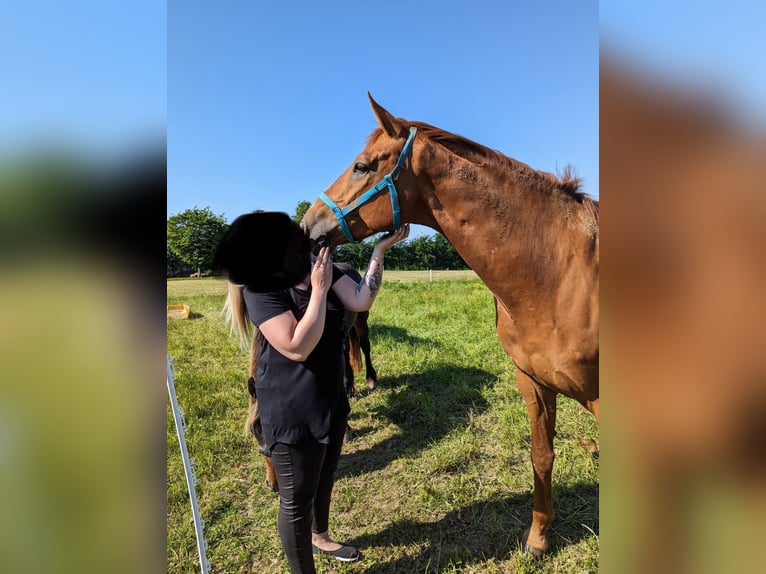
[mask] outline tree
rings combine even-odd
[[[167,246],[180,260],[196,269],[201,276],[202,268],[211,266],[213,253],[228,226],[223,216],[213,214],[209,207],[202,209],[196,207],[171,216],[167,222]]]
[[[168,247],[166,249],[166,272],[168,277],[172,277],[177,275],[184,265],[183,261]]]
[[[304,216],[306,212],[311,206],[311,202],[303,200],[297,204],[295,213],[293,219],[296,223],[300,223]]]
[[[336,261],[346,263],[358,270],[363,270],[367,268],[373,249],[373,243],[370,241],[361,241],[363,242],[345,244],[338,247],[333,254],[333,260]]]
[[[391,246],[386,252],[385,259],[388,264],[388,267],[393,270],[408,270],[407,264],[410,259],[409,254],[408,243],[406,240]]]
[[[420,236],[412,239],[408,242],[409,256],[408,258],[411,265],[416,269],[434,269],[436,258],[433,240],[427,236]]]
[[[438,233],[433,236],[433,244],[436,261],[434,267],[440,269],[465,269],[469,268],[468,266],[452,245],[443,234]]]

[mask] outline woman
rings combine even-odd
[[[279,486],[280,506],[278,521],[279,534],[293,574],[315,573],[313,554],[326,553],[342,561],[352,562],[360,558],[360,551],[353,546],[336,542],[329,535],[329,510],[334,477],[342,446],[349,406],[343,383],[343,319],[345,309],[359,312],[369,310],[381,285],[384,253],[390,247],[408,236],[410,226],[406,225],[396,231],[385,235],[375,245],[367,272],[358,284],[333,266],[328,248],[322,248],[304,280],[291,288],[269,291],[244,288],[244,298],[249,317],[261,333],[257,373],[255,383],[266,448],[270,451]]]

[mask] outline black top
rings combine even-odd
[[[304,362],[297,362],[287,358],[278,351],[261,335],[259,359],[255,380],[260,415],[267,449],[271,450],[275,443],[295,444],[312,439],[323,444],[328,444],[330,429],[337,420],[348,415],[350,408],[343,384],[343,321],[345,309],[331,288],[328,293],[326,317],[323,333],[317,345]],[[256,293],[248,288],[244,288],[244,298],[251,321],[257,327],[269,319],[291,310],[298,321],[303,317],[311,295],[311,286],[306,290],[293,288],[265,293]],[[344,275],[337,267],[333,267],[332,284]]]

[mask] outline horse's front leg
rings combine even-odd
[[[554,459],[553,440],[555,432],[556,406],[556,394],[537,383],[523,372],[517,370],[517,380],[528,410],[531,426],[531,454],[534,478],[534,502],[531,525],[523,534],[524,555],[529,553],[538,558],[549,549],[547,530],[554,517],[551,480]]]

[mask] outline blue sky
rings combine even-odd
[[[764,40],[764,25],[766,21],[766,3],[749,0],[730,0],[726,2],[668,2],[664,0],[646,0],[639,2],[612,1],[601,1],[599,9],[602,45],[617,49],[622,55],[674,85],[682,84],[694,90],[705,90],[722,97],[749,122],[756,121],[762,126],[766,117],[766,46]]]
[[[245,1],[216,2],[171,0],[168,4],[167,80],[168,138],[168,215],[196,206],[207,207],[230,220],[255,208],[293,213],[299,200],[312,201],[352,162],[376,124],[366,96],[367,91],[395,116],[426,122],[464,136],[545,171],[560,172],[570,163],[584,180],[584,191],[598,198],[598,3],[594,1],[486,2],[393,0],[385,3],[333,2],[258,3]]]
[[[54,144],[97,158],[123,156],[163,138],[166,124],[166,8],[164,3],[153,0],[100,0],[67,0],[63,2],[48,0],[30,0],[22,2],[8,2],[3,7],[0,23],[0,68],[4,72],[0,84],[0,157]]]
[[[207,206],[231,219],[255,208],[293,212],[298,200],[312,200],[352,161],[375,124],[365,96],[367,90],[395,115],[427,122],[466,136],[542,170],[556,172],[571,163],[585,180],[584,191],[598,198],[598,40],[606,38],[673,79],[697,77],[739,102],[745,113],[766,117],[766,81],[762,33],[766,4],[734,0],[723,6],[718,3],[583,1],[388,1],[382,9],[353,1],[273,3],[244,1],[114,0],[32,0],[7,4],[0,29],[0,64],[4,73],[0,101],[0,157],[45,140],[58,141],[93,154],[120,154],[168,131],[168,215],[195,206]]]

